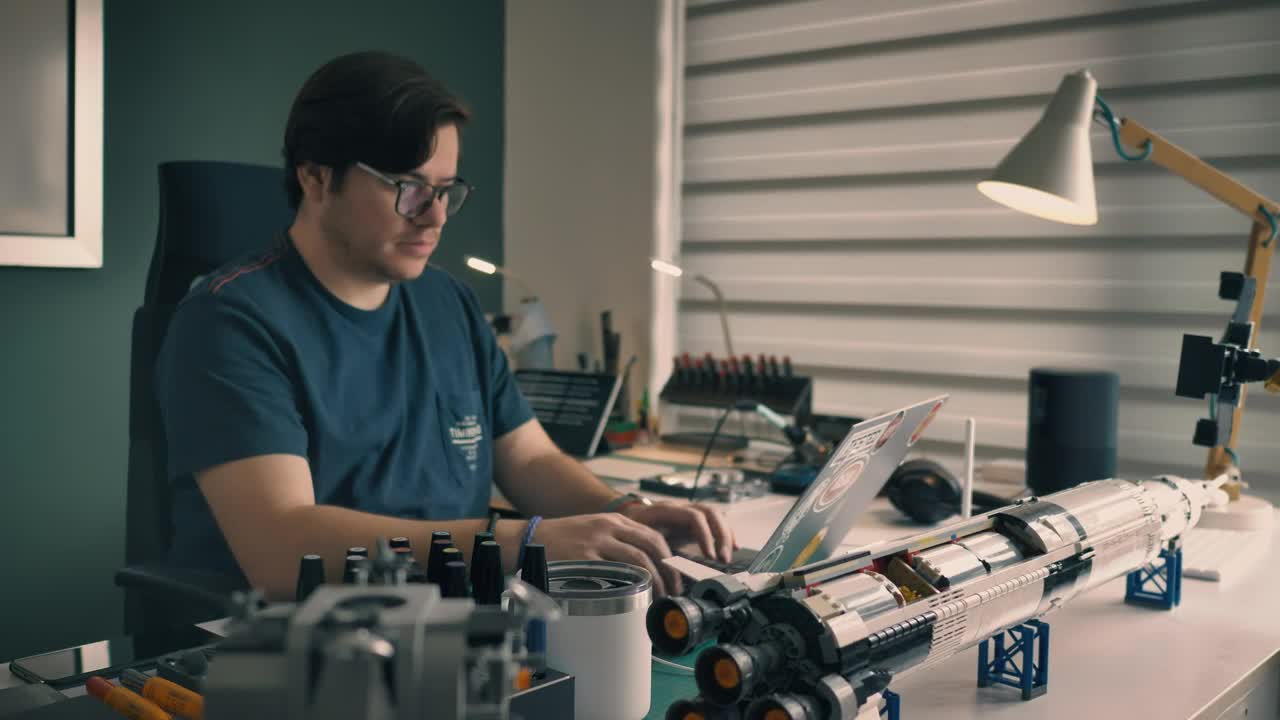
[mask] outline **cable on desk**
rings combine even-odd
[[[738,398],[727,405],[718,420],[710,436],[694,475],[694,479],[689,494],[690,502],[696,502],[697,498],[696,493],[700,477],[711,451],[724,423],[733,411],[739,409],[749,409],[755,406],[755,402],[745,398]]]
[[[695,672],[693,668],[669,661],[655,655],[651,657],[653,661],[659,664],[659,669],[666,669],[661,666],[663,666],[680,670],[680,674],[686,674],[693,675]]]

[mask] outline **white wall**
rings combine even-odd
[[[648,266],[658,232],[659,56],[660,1],[654,0],[516,0],[506,5],[505,266],[526,281],[543,301],[559,334],[555,347],[557,368],[576,368],[576,354],[582,350],[601,358],[600,312],[612,310],[614,331],[622,334],[622,363],[634,352],[640,358],[632,374],[632,412],[648,375],[653,274]],[[508,286],[507,310],[513,310],[520,296]]]

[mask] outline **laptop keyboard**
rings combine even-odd
[[[729,563],[716,559],[710,558],[695,552],[674,552],[675,555],[706,566],[723,573],[732,574],[746,571],[759,552],[755,550],[743,549],[741,548],[735,551],[733,561]]]

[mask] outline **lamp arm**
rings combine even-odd
[[[734,351],[731,339],[726,305],[724,297],[719,287],[712,281],[704,275],[698,274],[693,276],[693,280],[705,286],[711,291],[717,302],[725,342],[727,351],[729,357],[735,357]]]
[[[1269,226],[1267,219],[1258,209],[1264,208],[1274,215],[1280,211],[1280,204],[1263,196],[1137,122],[1124,117],[1120,121],[1119,136],[1125,144],[1135,148],[1141,148],[1149,141],[1152,147],[1149,159],[1158,164],[1250,218]]]
[[[1274,247],[1275,215],[1280,212],[1280,205],[1265,197],[1135,121],[1125,118],[1119,122],[1119,137],[1127,145],[1140,149],[1150,143],[1149,159],[1253,220],[1244,272],[1246,276],[1256,279],[1256,292],[1249,314],[1255,338],[1259,329]],[[1229,439],[1224,446],[1210,449],[1206,465],[1206,477],[1216,477],[1234,464],[1232,458],[1244,409],[1245,389],[1242,385],[1238,402],[1234,409]]]

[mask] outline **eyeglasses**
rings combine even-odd
[[[446,185],[437,186],[414,180],[398,180],[390,177],[361,162],[356,162],[357,166],[379,180],[398,189],[394,210],[405,219],[414,219],[423,213],[440,198],[444,198],[446,202],[446,215],[451,216],[460,210],[474,187],[459,178]]]

